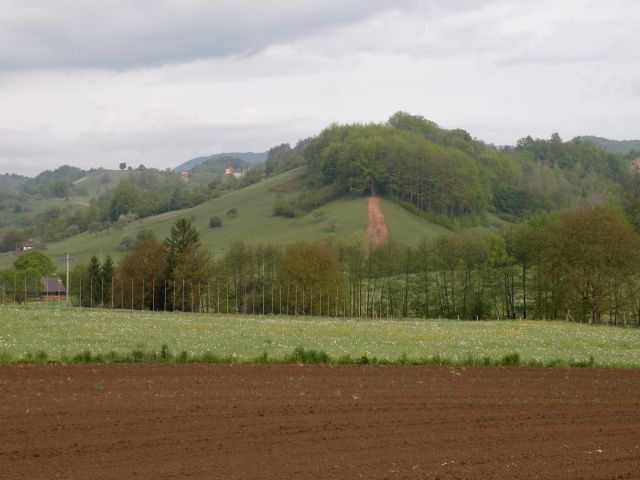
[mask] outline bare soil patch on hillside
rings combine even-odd
[[[0,365],[0,479],[113,478],[280,479],[284,478],[489,479],[638,478],[640,462],[640,370],[427,367],[413,366],[182,365],[147,364]]]
[[[388,235],[388,230],[384,215],[381,210],[378,197],[367,197],[368,205],[368,218],[366,234],[370,241],[375,245],[379,245],[385,242]]]

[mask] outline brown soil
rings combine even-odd
[[[375,197],[368,197],[368,220],[366,232],[367,236],[374,245],[381,245],[386,239],[388,234],[388,230],[384,216],[380,208],[379,202],[379,198]]]
[[[0,479],[111,478],[281,479],[285,478],[494,479],[640,479],[640,370],[571,369],[328,366],[119,364],[115,365],[46,365],[0,366]]]

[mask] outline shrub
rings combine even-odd
[[[162,360],[167,361],[171,358],[172,358],[172,355],[169,349],[167,343],[163,344],[161,348],[161,352],[160,356]]]
[[[221,218],[216,216],[214,216],[210,218],[209,222],[209,226],[210,228],[214,228],[221,227],[223,224],[223,222]]]
[[[512,353],[504,356],[500,359],[499,364],[501,366],[516,366],[520,365],[521,362],[520,357],[518,353]]]
[[[135,244],[135,239],[131,236],[126,236],[121,239],[121,240],[119,244],[119,249],[125,251],[130,250],[132,249],[134,244]]]
[[[296,212],[294,204],[291,200],[287,199],[280,199],[276,201],[274,208],[274,215],[289,218],[293,218],[296,216]]]
[[[302,347],[297,347],[292,354],[286,357],[286,362],[289,363],[316,364],[325,364],[330,363],[330,358],[326,352],[322,351],[310,350],[306,350]]]
[[[154,241],[156,240],[156,236],[154,232],[153,231],[149,229],[144,228],[140,230],[139,230],[136,235],[136,242],[150,241]]]

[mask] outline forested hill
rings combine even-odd
[[[635,153],[635,156],[640,156],[640,140],[613,140],[601,137],[593,136],[581,136],[576,138],[577,140],[591,143],[596,146],[609,153],[614,154],[627,155]]]
[[[516,223],[540,213],[585,206],[612,204],[622,206],[633,224],[640,228],[640,176],[632,167],[633,157],[609,153],[580,138],[564,142],[557,133],[546,139],[522,138],[515,146],[497,147],[473,138],[468,132],[459,129],[447,130],[420,116],[397,112],[387,122],[374,124],[331,125],[314,137],[302,140],[292,147],[288,144],[276,145],[263,155],[264,162],[256,166],[234,156],[213,156],[192,167],[184,178],[177,171],[121,165],[121,170],[82,170],[68,165],[44,172],[34,178],[6,175],[0,176],[0,251],[13,249],[28,237],[40,244],[56,242],[83,232],[95,233],[121,228],[135,221],[172,211],[185,210],[299,167],[297,175],[259,201],[269,205],[269,222],[274,223],[272,216],[301,217],[311,212],[321,219],[324,205],[341,197],[375,195],[385,198],[434,223],[452,229],[465,226],[488,225],[494,220]],[[224,174],[226,167],[233,167],[238,176]],[[257,237],[257,232],[244,232],[249,237]]]
[[[185,162],[181,164],[174,169],[176,171],[188,171],[199,165],[208,161],[216,160],[222,158],[229,158],[229,157],[240,160],[249,164],[256,164],[264,162],[267,157],[267,152],[232,152],[230,153],[220,153],[207,156],[198,157]]]
[[[310,171],[306,189],[280,201],[278,208],[280,214],[292,216],[313,208],[341,194],[350,193],[383,196],[401,203],[434,220],[445,223],[493,212],[513,220],[521,219],[537,212],[589,205],[626,202],[623,193],[632,181],[632,172],[628,157],[606,153],[589,142],[576,139],[565,143],[556,133],[547,140],[523,138],[515,146],[498,148],[475,139],[464,130],[446,130],[420,116],[397,112],[384,124],[331,125],[304,146],[304,157]]]

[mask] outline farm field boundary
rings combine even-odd
[[[34,353],[28,352],[21,358],[16,358],[0,353],[0,363],[63,363],[126,363],[149,362],[176,363],[248,364],[352,365],[378,365],[382,366],[397,365],[430,366],[465,366],[510,367],[520,366],[533,367],[571,367],[576,368],[599,367],[609,367],[609,365],[598,365],[592,356],[587,360],[571,360],[554,359],[547,361],[528,360],[523,362],[518,353],[507,354],[497,360],[490,357],[475,358],[470,357],[460,360],[454,360],[436,355],[429,357],[411,359],[404,355],[394,360],[374,358],[369,358],[366,354],[356,359],[348,355],[337,358],[331,357],[325,351],[306,350],[302,347],[297,348],[290,354],[280,358],[269,357],[266,352],[254,358],[239,360],[232,356],[220,357],[210,351],[200,355],[190,355],[185,349],[176,355],[165,344],[157,351],[134,350],[124,354],[113,351],[105,354],[99,353],[95,354],[88,350],[84,350],[72,356],[65,355],[50,361],[50,355],[45,350],[39,350]]]

